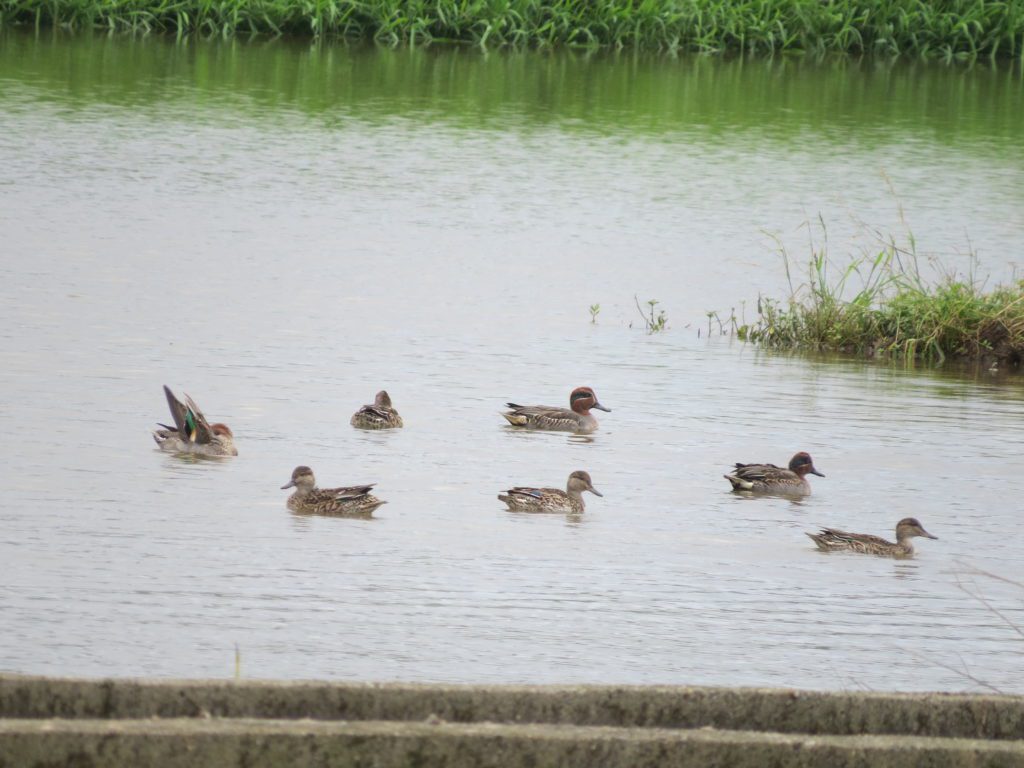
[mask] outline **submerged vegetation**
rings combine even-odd
[[[937,278],[923,277],[912,236],[907,246],[901,246],[891,239],[875,254],[854,259],[838,276],[832,276],[826,247],[812,252],[806,283],[794,288],[788,255],[783,251],[792,294],[787,300],[759,297],[756,322],[738,327],[739,338],[773,348],[846,352],[942,361],[947,357],[982,359],[1019,365],[1024,355],[1024,280],[987,290],[984,283],[971,276],[936,268]],[[860,280],[860,288],[851,298],[847,298],[854,277]]]
[[[645,302],[647,309],[645,310],[641,305],[637,297],[634,295],[634,301],[641,318],[648,333],[655,333],[663,331],[667,329],[668,318],[664,310],[660,309],[656,310],[657,305],[661,302],[655,299],[651,299]]]
[[[455,41],[485,46],[553,46],[558,45],[676,51],[772,53],[782,51],[863,53],[939,57],[1020,57],[1024,43],[1024,6],[1017,0],[757,0],[0,0],[0,24],[27,24],[185,34],[290,34],[371,39],[392,44]]]

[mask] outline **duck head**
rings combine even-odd
[[[896,530],[897,541],[902,541],[916,536],[932,539],[939,538],[927,532],[916,518],[909,517],[901,520],[897,523]]]
[[[210,429],[213,435],[220,438],[222,442],[230,446],[233,454],[237,456],[238,454],[237,448],[234,447],[233,442],[233,434],[230,428],[225,423],[214,423],[210,425]]]
[[[802,478],[809,473],[824,477],[826,476],[814,467],[812,457],[806,452],[799,452],[793,456],[788,466],[790,470]]]
[[[315,488],[315,480],[312,469],[307,466],[298,466],[293,470],[290,481],[281,487],[281,489],[286,489],[294,487],[300,492],[307,492]]]
[[[570,406],[573,411],[582,414],[586,414],[592,408],[608,412],[612,411],[600,404],[593,390],[589,387],[578,387],[571,392],[570,397]]]
[[[567,485],[567,492],[571,493],[580,494],[584,491],[588,491],[599,497],[603,497],[603,494],[593,487],[590,475],[585,471],[573,471],[569,477]]]
[[[376,395],[374,401],[375,407],[392,409],[392,402],[390,396],[385,390],[381,390]]]

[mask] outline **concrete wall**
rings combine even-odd
[[[820,693],[783,690],[618,686],[481,686],[109,680],[92,681],[0,676],[0,767],[187,766],[601,766],[733,765],[742,766],[1024,766],[1024,697],[935,694]]]
[[[813,692],[779,689],[637,686],[479,686],[225,681],[76,680],[0,675],[0,718],[131,718],[211,716],[229,718],[385,720],[422,720],[432,715],[454,722],[519,722],[630,727],[706,728],[844,735],[865,733],[1024,740],[1024,697],[986,695]]]

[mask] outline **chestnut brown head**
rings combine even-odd
[[[596,395],[590,387],[578,387],[571,392],[570,397],[570,406],[572,410],[578,413],[585,414],[592,408],[608,412],[612,410],[605,407],[598,402]]]
[[[823,477],[826,476],[814,467],[812,457],[806,452],[799,452],[793,456],[789,463],[789,469],[801,477],[803,477],[808,473]]]

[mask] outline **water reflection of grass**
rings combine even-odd
[[[203,0],[0,0],[0,21],[142,31],[154,30],[222,36],[259,33],[362,38],[391,43],[443,41],[469,42],[481,46],[553,46],[560,45],[678,51],[774,53],[780,51],[883,53],[941,57],[1020,56],[1024,38],[1024,18],[1016,3],[991,0],[948,0],[942,4],[911,0],[830,0],[694,0],[684,3],[677,0],[473,0],[469,2],[435,0]]]
[[[853,259],[837,276],[831,274],[827,248],[812,249],[807,282],[794,288],[789,254],[782,250],[791,287],[789,300],[760,297],[755,322],[739,327],[739,337],[770,347],[784,349],[807,349],[942,360],[948,357],[982,359],[1019,365],[1024,356],[1024,280],[990,289],[972,275],[962,275],[931,263],[937,278],[923,277],[912,236],[904,246],[891,237],[877,253]],[[858,278],[861,286],[849,299],[851,279]]]
[[[8,81],[5,97],[24,84],[43,95],[80,106],[111,103],[135,107],[185,105],[197,120],[216,120],[223,114],[243,113],[262,122],[280,117],[286,108],[321,118],[332,131],[350,117],[368,121],[404,119],[408,125],[437,124],[463,129],[513,131],[554,127],[571,134],[680,140],[716,148],[784,141],[787,153],[795,140],[805,152],[868,151],[919,141],[948,147],[955,156],[983,156],[1019,167],[1020,126],[1024,120],[1024,94],[1016,68],[1004,64],[953,67],[915,60],[889,61],[876,58],[783,56],[759,58],[690,56],[675,58],[619,52],[597,53],[572,48],[555,54],[512,51],[496,56],[462,46],[385,47],[377,45],[311,45],[292,39],[254,41],[53,33],[0,29],[0,75]]]

